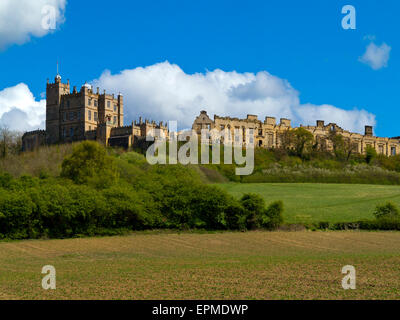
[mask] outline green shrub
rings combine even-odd
[[[398,218],[400,214],[400,212],[398,208],[395,204],[391,202],[388,202],[384,205],[378,205],[375,210],[374,212],[374,216],[378,219],[387,218]]]
[[[115,182],[118,178],[118,174],[115,161],[113,157],[107,155],[106,149],[96,142],[90,141],[85,141],[75,146],[71,155],[65,158],[62,164],[61,176],[73,180],[75,183],[80,184],[91,183],[99,187],[104,187]]]
[[[256,194],[244,194],[240,200],[241,204],[246,212],[246,227],[250,230],[259,228],[263,226],[267,222],[266,216],[265,203],[264,199],[260,196]]]
[[[276,229],[280,227],[283,224],[284,220],[283,216],[284,206],[282,201],[276,201],[269,206],[266,211],[266,215],[268,218],[268,220],[265,226],[270,229]]]
[[[375,149],[376,148],[370,147],[372,146],[367,146],[366,151],[366,153],[365,158],[367,163],[370,164],[374,158],[375,159],[377,157],[377,153]]]
[[[247,229],[247,215],[245,210],[241,204],[236,201],[232,201],[227,207],[225,210],[225,219],[226,227],[230,230],[242,230],[242,231]]]

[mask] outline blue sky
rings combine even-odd
[[[134,1],[117,0],[111,1],[85,1],[69,0],[64,11],[65,20],[54,33],[42,36],[35,36],[21,44],[8,43],[0,52],[0,91],[24,82],[34,96],[36,102],[40,101],[48,77],[53,80],[56,70],[56,60],[60,61],[61,75],[78,87],[87,81],[115,90],[118,85],[129,92],[122,91],[128,98],[129,117],[134,118],[142,112],[156,120],[168,120],[168,105],[155,106],[155,101],[149,102],[144,93],[134,96],[130,91],[146,91],[136,76],[131,86],[123,86],[113,77],[124,70],[134,70],[138,67],[148,67],[168,61],[167,70],[156,72],[171,72],[169,66],[177,65],[187,75],[220,69],[226,72],[235,71],[240,74],[248,73],[255,74],[265,71],[279,79],[286,79],[298,93],[301,104],[323,105],[327,104],[343,110],[364,110],[376,117],[376,134],[383,136],[393,136],[400,135],[395,119],[399,102],[398,94],[400,69],[399,62],[399,22],[395,15],[400,9],[400,2],[387,0],[379,1],[370,0],[330,1],[307,0],[303,1],[256,1],[214,0],[190,1],[186,0]],[[387,66],[375,70],[359,60],[371,42],[379,46],[386,43],[391,49]],[[346,3],[356,7],[357,30],[344,30],[341,25],[342,16],[341,9]],[[232,113],[244,114],[248,110],[257,111],[261,118],[279,111],[288,109],[275,109],[268,104],[259,104],[253,109],[246,104],[238,104],[232,107]],[[109,70],[111,79],[98,80],[105,70]],[[212,106],[211,111],[226,112],[231,109],[228,103],[222,110]],[[198,113],[197,106],[192,100],[188,102],[193,113]],[[206,90],[201,90],[203,103],[209,101]],[[171,103],[179,110],[184,99],[176,103],[169,97]],[[153,96],[163,89],[147,92]],[[120,81],[131,81],[130,77],[121,77]],[[300,116],[299,120],[309,121],[307,116]],[[163,117],[159,119],[160,111]]]

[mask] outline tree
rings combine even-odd
[[[328,138],[332,143],[334,155],[337,157],[335,158],[342,159],[348,161],[350,158],[353,152],[357,150],[358,145],[349,138],[343,136],[343,135],[339,134],[334,131],[333,131],[329,134]]]
[[[294,147],[297,154],[300,158],[304,159],[305,152],[311,147],[314,140],[314,138],[313,134],[309,131],[302,127],[301,127],[299,128],[298,128],[293,131],[294,135]]]
[[[89,182],[93,182],[101,187],[113,183],[118,178],[118,174],[114,158],[108,155],[105,148],[96,142],[90,141],[85,141],[74,147],[72,155],[65,158],[62,164],[62,169],[61,176],[72,180],[78,184],[84,184]]]
[[[366,154],[365,158],[367,163],[369,164],[371,163],[373,159],[377,157],[377,153],[375,149],[372,147],[368,145],[366,149]]]
[[[4,126],[0,128],[0,157],[5,159],[8,155],[13,154],[17,154],[21,151],[22,147],[22,140],[21,133],[19,132],[10,130],[7,126]]]

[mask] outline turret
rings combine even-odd
[[[56,143],[60,141],[60,109],[61,99],[62,95],[69,94],[70,92],[70,87],[69,82],[65,84],[62,83],[61,76],[57,73],[54,83],[47,82],[46,91],[46,130],[48,134],[48,143],[52,144]]]

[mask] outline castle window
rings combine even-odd
[[[392,156],[396,156],[396,147],[391,147],[391,154]]]
[[[73,137],[74,135],[74,128],[70,128],[70,137]]]
[[[80,120],[81,118],[81,113],[79,110],[77,114],[77,119]]]
[[[70,101],[67,101],[67,108],[71,107],[70,106]]]
[[[70,122],[72,120],[74,120],[74,114],[75,113],[71,112],[69,114],[69,118]]]
[[[107,108],[110,108],[110,101],[107,101]]]
[[[88,99],[88,105],[91,106],[92,99]]]
[[[63,120],[64,122],[67,121],[67,114],[65,111],[63,114]]]
[[[114,105],[114,112],[117,112],[117,105]]]
[[[113,124],[116,124],[117,122],[117,118],[115,115],[113,119]]]
[[[261,136],[263,135],[263,130],[261,129],[259,129],[258,135]],[[262,141],[261,142],[262,144]]]
[[[63,132],[62,134],[64,139],[66,136],[66,130],[64,127]]]
[[[92,114],[90,110],[88,112],[88,120],[91,121],[92,119]]]
[[[94,106],[97,107],[98,105],[98,104],[97,100],[94,100]]]
[[[98,121],[98,113],[96,112],[94,112],[94,121]]]

